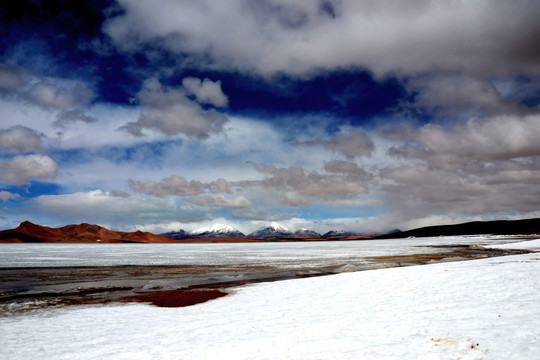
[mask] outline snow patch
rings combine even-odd
[[[203,227],[196,229],[191,232],[192,235],[199,235],[205,233],[219,233],[217,234],[226,233],[235,233],[239,231],[230,225],[217,223],[215,224],[214,224],[209,227]]]

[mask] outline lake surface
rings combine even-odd
[[[453,261],[504,255],[502,250],[487,250],[469,245],[495,245],[519,241],[517,238],[469,237],[444,237],[382,240],[252,243],[226,243],[194,244],[184,243],[162,244],[0,244],[0,316],[10,316],[37,308],[78,304],[97,304],[138,299],[142,296],[162,294],[172,291],[178,296],[178,291],[193,295],[195,289],[210,291],[240,286],[253,283],[319,276],[348,272],[403,266],[417,265],[443,261]]]
[[[499,238],[478,236],[470,237],[445,237],[350,241],[285,242],[245,243],[220,243],[198,244],[179,243],[169,244],[0,244],[0,268],[32,267],[113,266],[130,265],[149,266],[153,265],[214,266],[245,265],[253,266],[257,265],[293,268],[300,266],[328,266],[340,264],[352,264],[365,262],[364,257],[440,252],[445,250],[434,246],[446,246],[460,244],[468,245],[477,244],[483,245],[507,243],[515,241],[510,238]]]

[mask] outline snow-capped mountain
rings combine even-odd
[[[202,227],[194,230],[190,233],[192,237],[217,238],[238,238],[245,237],[245,235],[230,225],[217,223],[209,227]]]
[[[173,231],[161,234],[159,235],[164,236],[172,239],[181,240],[187,239],[190,237],[189,233],[183,230],[184,229],[180,229],[177,231]]]
[[[300,238],[320,238],[321,236],[320,234],[312,230],[311,230],[303,228],[294,232],[293,237]]]
[[[293,234],[291,231],[277,223],[273,222],[268,226],[260,229],[248,235],[248,237],[253,238],[265,239],[270,238],[282,238],[289,237]]]

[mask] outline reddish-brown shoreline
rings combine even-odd
[[[117,302],[137,302],[148,303],[160,307],[184,307],[206,302],[210,300],[225,296],[228,294],[223,291],[215,289],[207,289],[185,290],[179,290],[161,291],[157,292],[145,293],[118,299]]]

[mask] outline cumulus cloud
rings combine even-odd
[[[424,164],[381,170],[381,176],[394,183],[382,186],[386,202],[390,207],[400,214],[401,218],[409,220],[430,215],[451,213],[472,214],[497,213],[512,212],[516,211],[525,213],[537,210],[540,205],[540,170],[538,162],[524,164],[514,161],[506,161],[501,163],[491,164],[477,163],[455,169],[447,169],[435,168]]]
[[[198,102],[202,104],[210,104],[217,107],[226,107],[228,104],[228,99],[226,95],[222,92],[221,85],[221,81],[214,82],[206,78],[202,81],[197,78],[188,77],[183,79],[182,84],[187,91],[195,96]]]
[[[336,174],[325,174],[299,167],[279,168],[272,165],[260,164],[256,166],[257,171],[270,176],[261,180],[244,182],[238,182],[241,186],[250,187],[258,187],[271,194],[290,206],[296,206],[308,204],[313,202],[328,201],[350,198],[368,192],[367,181],[367,176],[364,174],[358,177],[350,176],[340,176]]]
[[[93,91],[78,84],[72,89],[70,89],[50,83],[42,81],[35,84],[27,91],[26,98],[33,104],[48,109],[64,110],[81,105],[87,105],[93,96]]]
[[[90,123],[97,122],[97,119],[84,113],[81,109],[71,109],[62,111],[57,114],[57,120],[51,125],[58,127],[64,127],[74,122],[81,121],[81,122]]]
[[[75,121],[92,122],[98,121],[96,119],[85,114],[82,109],[89,105],[94,95],[93,91],[87,87],[77,83],[73,84],[61,80],[55,79],[43,78],[35,75],[21,68],[9,65],[0,64],[0,95],[5,95],[10,94],[16,99],[52,112],[57,112],[56,116],[57,120],[53,123],[53,126],[63,127]]]
[[[161,2],[159,6],[143,1],[119,0],[125,12],[121,15],[110,19],[103,28],[120,48],[130,50],[158,41],[173,52],[180,54],[187,63],[219,69],[253,71],[263,74],[287,73],[292,74],[307,74],[316,69],[328,70],[347,67],[363,67],[381,76],[390,73],[412,74],[437,69],[482,74],[487,77],[518,72],[540,74],[540,52],[536,46],[540,31],[538,19],[540,4],[533,1],[508,2],[492,0],[468,2],[440,2],[425,0],[394,1],[348,0],[311,1],[297,0],[284,2],[280,0],[254,1],[234,0],[220,1],[219,6],[208,0],[193,2]]]
[[[31,155],[19,155],[7,162],[0,163],[0,180],[7,183],[18,184],[23,184],[29,179],[35,179],[39,178],[46,179],[55,179],[58,166],[56,162],[46,155],[33,154]]]
[[[138,181],[131,179],[129,181],[130,188],[137,192],[160,197],[167,196],[188,196],[199,195],[207,192],[218,193],[229,193],[230,191],[229,185],[226,180],[222,179],[207,183],[194,180],[188,181],[181,177],[173,175],[169,177],[165,178],[158,182],[152,181]]]
[[[234,209],[250,207],[252,205],[251,201],[244,196],[240,195],[235,197],[226,197],[223,195],[207,195],[205,196],[193,197],[185,199],[189,202],[197,205],[210,206],[220,207],[221,208]]]
[[[272,213],[269,211],[264,209],[251,207],[245,208],[232,210],[229,216],[233,218],[246,219],[260,221],[280,221],[292,219],[290,215],[286,213]]]
[[[4,64],[0,64],[0,95],[5,95],[13,93],[22,88],[28,83],[29,79],[28,75],[24,71],[17,67],[9,65]]]
[[[127,198],[131,196],[130,194],[124,191],[120,190],[113,190],[109,192],[110,196],[114,197]]]
[[[489,115],[519,113],[524,113],[533,111],[514,99],[508,97],[504,97],[490,80],[477,78],[460,74],[441,74],[435,75],[431,74],[428,76],[417,77],[408,81],[407,85],[410,91],[416,94],[414,98],[414,104],[419,107],[434,110],[451,115],[455,115],[465,111]]]
[[[93,221],[118,224],[124,221],[130,221],[134,219],[145,222],[157,222],[166,220],[189,221],[207,219],[209,216],[204,209],[193,206],[178,205],[173,199],[153,198],[119,197],[107,192],[98,190],[59,195],[42,195],[34,199],[33,203],[43,211],[49,212],[61,217],[66,217],[70,219],[76,218],[82,221]]]
[[[141,113],[137,122],[130,122],[119,129],[140,137],[144,128],[153,129],[167,135],[185,134],[190,137],[201,139],[208,138],[210,134],[220,132],[227,118],[213,109],[204,110],[198,102],[189,99],[187,92],[182,87],[170,87],[164,86],[155,78],[150,78],[144,82],[143,87],[136,97],[141,106]],[[187,83],[194,88],[197,93],[207,101],[216,101],[216,83],[209,82],[198,87],[193,84],[193,77]]]
[[[328,162],[324,166],[325,170],[330,173],[336,173],[349,175],[353,177],[358,180],[367,180],[372,177],[364,169],[360,168],[356,163],[348,161],[338,160],[333,160]]]
[[[363,132],[358,130],[353,130],[349,132],[341,132],[333,140],[315,140],[299,142],[294,143],[294,145],[307,146],[320,146],[335,151],[344,155],[348,160],[352,160],[358,157],[370,156],[374,150],[375,146],[371,139]]]
[[[20,197],[20,195],[19,194],[15,194],[7,191],[0,191],[0,200],[5,202],[11,199],[15,199]]]
[[[6,129],[0,130],[0,148],[19,151],[21,153],[29,151],[38,151],[42,149],[42,141],[43,135],[34,130],[24,126],[16,125]]]
[[[417,129],[410,127],[400,131],[392,131],[391,136],[394,141],[402,141],[402,145],[390,147],[388,154],[401,159],[401,165],[380,170],[381,191],[387,204],[408,219],[425,217],[431,214],[472,214],[516,212],[529,213],[536,210],[540,205],[540,147],[537,140],[540,135],[540,117],[536,114],[522,115],[503,115],[473,119],[447,125],[429,124]]]
[[[478,119],[472,119],[464,123],[458,123],[445,127],[435,124],[428,124],[416,130],[411,130],[404,132],[403,139],[410,143],[392,148],[390,152],[391,155],[428,160],[431,164],[459,163],[477,159],[489,161],[510,159],[522,157],[540,156],[540,144],[537,139],[540,135],[540,115],[535,114],[521,117],[504,115]],[[398,137],[395,133],[394,138]]]

